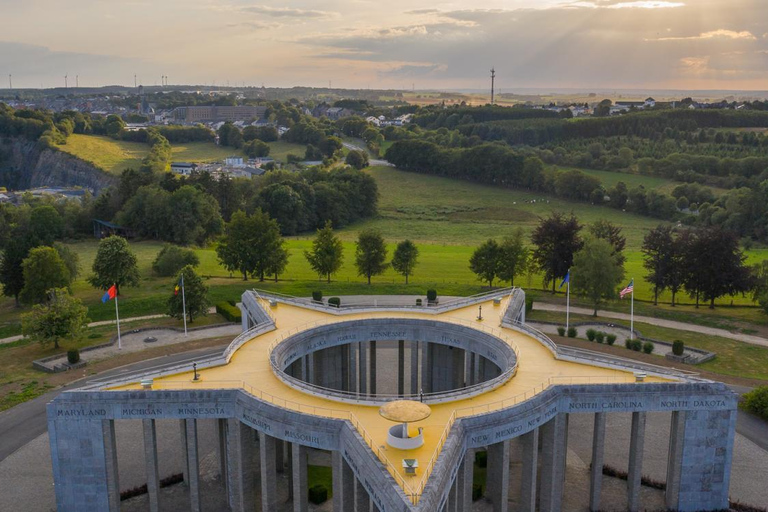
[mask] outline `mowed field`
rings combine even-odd
[[[139,168],[142,159],[148,154],[150,148],[147,144],[114,140],[105,136],[100,136],[73,134],[67,140],[67,144],[58,147],[63,151],[67,152],[100,168],[110,173],[118,174],[127,168]],[[234,155],[245,156],[241,151],[226,147],[222,147],[210,142],[193,142],[172,145],[173,160],[186,162],[201,163],[223,161],[226,157]],[[303,158],[305,146],[279,141],[270,143],[270,156],[281,162],[286,160],[287,154],[292,153]]]

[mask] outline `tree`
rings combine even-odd
[[[82,333],[87,324],[87,308],[83,306],[80,300],[72,297],[66,289],[61,288],[48,290],[49,300],[43,304],[34,306],[29,313],[22,315],[22,330],[23,334],[44,345],[50,342],[54,342],[54,348],[59,348],[60,342],[77,339]]]
[[[94,287],[105,290],[115,284],[119,295],[121,286],[139,286],[140,278],[136,255],[131,251],[128,243],[124,238],[114,235],[103,239],[99,243],[95,259],[92,268],[94,274],[88,278],[89,283]]]
[[[159,276],[171,276],[176,274],[184,267],[188,265],[195,267],[200,264],[199,258],[193,250],[184,248],[170,244],[164,244],[152,264],[153,271]]]
[[[345,159],[345,163],[357,169],[363,169],[369,165],[369,160],[368,155],[365,151],[357,150],[350,150]]]
[[[533,260],[544,275],[544,282],[552,284],[552,292],[554,293],[556,280],[564,278],[573,263],[573,254],[582,248],[582,241],[578,233],[582,227],[574,215],[567,217],[556,211],[548,218],[542,219],[532,234],[532,242],[536,246],[533,252]]]
[[[408,279],[417,263],[419,252],[415,244],[410,240],[406,239],[398,244],[393,255],[393,258],[391,263],[394,270],[405,277],[405,283],[408,284]]]
[[[37,245],[52,245],[55,240],[61,238],[64,228],[64,222],[56,209],[50,205],[44,205],[36,207],[32,210],[30,220],[30,233]]]
[[[305,251],[304,254],[312,269],[320,276],[327,276],[327,283],[330,283],[332,274],[336,273],[341,267],[343,263],[343,246],[341,240],[333,234],[331,221],[326,221],[324,228],[317,230],[317,234],[313,242],[311,251]]]
[[[499,245],[494,239],[489,239],[478,247],[473,253],[470,259],[469,266],[471,271],[476,274],[483,281],[488,281],[489,287],[493,287],[493,282],[500,270],[500,262],[501,250]]]
[[[644,260],[643,265],[648,272],[645,277],[646,281],[653,285],[654,289],[654,305],[658,304],[658,294],[665,289],[669,283],[669,274],[672,269],[675,248],[674,229],[670,226],[660,225],[651,230],[645,235],[641,251],[642,251]]]
[[[74,281],[78,276],[80,271],[79,258],[77,253],[69,247],[61,243],[57,242],[52,245],[69,271],[70,277],[70,282]]]
[[[264,157],[268,156],[270,152],[270,146],[264,142],[258,139],[254,139],[244,145],[243,150],[246,155],[251,158]]]
[[[627,258],[623,254],[626,244],[626,239],[622,234],[622,228],[607,220],[599,219],[589,226],[588,230],[591,235],[596,238],[606,240],[613,248],[613,253],[616,257],[618,262],[623,266]]]
[[[203,283],[203,279],[197,274],[191,265],[187,265],[177,274],[176,282],[180,282],[183,275],[184,292],[175,293],[170,296],[167,303],[169,315],[180,320],[183,319],[184,306],[186,306],[187,317],[190,323],[194,321],[194,318],[206,315],[210,307],[210,303],[207,297],[208,287]]]
[[[250,217],[241,211],[235,212],[226,227],[225,234],[217,248],[217,254],[222,265],[231,272],[241,272],[244,281],[250,276],[258,276],[260,281],[264,281],[266,275],[282,272],[287,262],[287,255],[277,222],[261,209],[257,209]]]
[[[6,246],[0,266],[0,282],[3,286],[3,296],[14,297],[17,308],[20,305],[19,296],[24,287],[24,277],[22,265],[23,260],[27,257],[30,249],[29,245],[30,243],[29,239],[19,233],[19,229],[13,229],[13,234]]]
[[[606,240],[590,237],[585,242],[582,248],[574,256],[572,273],[576,277],[573,282],[574,292],[587,298],[591,301],[594,307],[594,316],[596,316],[600,304],[616,296],[616,289],[624,275],[624,269],[614,251],[614,247]]]
[[[530,256],[530,250],[526,245],[524,239],[525,236],[523,228],[517,228],[511,237],[506,237],[500,245],[499,263],[498,270],[498,278],[502,281],[510,281],[510,285],[514,286],[515,277],[525,273],[528,269]]]
[[[385,243],[381,233],[376,230],[371,229],[367,229],[360,232],[357,243],[356,252],[356,264],[359,276],[363,276],[367,277],[368,284],[371,285],[371,277],[382,274],[387,268],[386,258],[387,256],[387,251]]]
[[[677,293],[683,288],[689,269],[687,258],[688,252],[688,247],[693,237],[691,230],[687,230],[678,233],[673,242],[672,247],[672,254],[663,284],[671,292],[671,306],[674,307]]]
[[[732,232],[724,230],[718,227],[711,227],[696,231],[686,251],[686,262],[688,270],[684,284],[686,290],[692,298],[696,298],[696,307],[698,307],[700,298],[710,302],[709,308],[714,310],[714,301],[721,296],[748,292],[752,287],[752,281],[749,268],[744,265],[746,257],[740,249],[738,237]]]
[[[22,302],[29,304],[45,302],[48,290],[56,288],[68,288],[71,282],[70,272],[56,250],[50,247],[37,247],[32,249],[22,263],[23,274],[25,284],[20,295]]]

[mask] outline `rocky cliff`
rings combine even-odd
[[[90,189],[95,195],[104,188],[117,182],[117,178],[94,166],[67,153],[53,149],[38,150],[36,143],[21,139],[0,139],[0,186],[6,186],[10,191],[43,186],[80,187]]]

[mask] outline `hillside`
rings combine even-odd
[[[59,147],[60,149],[113,174],[118,174],[128,167],[138,168],[142,159],[150,152],[147,144],[117,140],[104,136],[98,136],[74,134],[67,138],[67,144]],[[200,163],[206,162],[223,161],[226,157],[234,155],[245,156],[241,151],[226,147],[221,147],[209,142],[192,142],[172,145],[173,160]],[[303,157],[305,149],[303,145],[293,144],[280,141],[269,143],[271,150],[270,156],[279,161],[284,161],[289,153]]]

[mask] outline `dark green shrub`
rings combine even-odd
[[[160,251],[152,264],[152,268],[155,273],[160,276],[174,276],[184,267],[188,265],[195,267],[199,265],[199,259],[193,250],[184,248],[170,244],[165,244]]]
[[[475,453],[475,462],[479,468],[486,468],[487,466],[487,452],[485,451],[479,451]]]
[[[768,386],[763,386],[754,389],[751,391],[743,395],[743,400],[740,404],[741,408],[758,416],[768,421]]]
[[[226,319],[227,321],[235,323],[240,323],[242,320],[242,314],[239,308],[230,304],[229,302],[221,302],[216,304],[216,312]]]
[[[675,340],[673,343],[672,347],[672,351],[674,355],[678,356],[682,356],[684,352],[684,342],[680,340]]]
[[[632,348],[632,339],[631,341],[628,337],[626,340],[625,338],[625,346],[626,348],[631,350]]]
[[[595,340],[598,342],[596,343],[602,344],[604,341],[605,337],[605,333],[601,331],[599,331],[595,333]]]
[[[591,328],[586,331],[586,333],[587,339],[590,341],[595,341],[596,336],[597,332],[595,329],[591,329]]]
[[[339,308],[341,304],[341,301],[339,297],[332,297],[328,299],[328,305]]]
[[[565,335],[565,327],[560,326],[556,328],[559,336],[561,336],[561,337]]]
[[[648,341],[643,344],[642,348],[643,352],[647,354],[651,354],[654,350],[654,345],[652,342]]]
[[[643,343],[641,340],[635,339],[633,340],[632,341],[632,350],[635,351],[639,352],[641,351],[643,347]]]
[[[67,351],[67,359],[70,365],[71,364],[75,364],[79,362],[80,360],[80,354],[78,349],[71,349]]]
[[[567,331],[567,336],[571,338],[575,338],[577,335],[577,331],[575,327],[569,327]]]
[[[322,300],[323,296],[322,291],[317,290],[319,291],[313,291],[312,293],[312,297],[313,301],[318,302],[322,302]]]
[[[422,306],[423,302],[422,299],[418,298],[420,299],[416,299],[416,305],[418,306]]]
[[[308,493],[309,501],[314,504],[318,505],[327,501],[328,497],[328,491],[326,487],[322,485],[318,484],[310,488]]]
[[[533,297],[527,296],[526,295],[525,302],[525,308],[526,314],[530,313],[532,311],[533,307],[533,301],[534,303]]]
[[[427,292],[427,299],[429,302],[433,302],[438,299],[437,298],[437,294],[436,290],[430,288]]]
[[[614,334],[610,333],[608,334],[606,334],[606,340],[607,344],[612,346],[615,342],[617,338],[618,337]]]
[[[483,489],[481,484],[473,484],[472,487],[472,501],[477,501],[482,498],[482,493]]]

